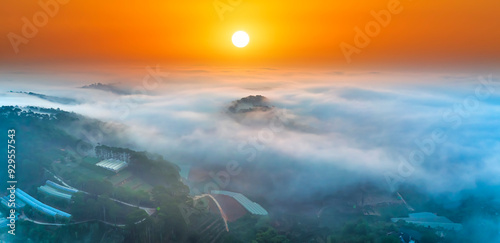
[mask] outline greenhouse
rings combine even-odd
[[[72,195],[71,195],[64,193],[58,191],[53,188],[46,185],[42,186],[41,185],[38,189],[38,191],[43,193],[46,195],[52,196],[63,199],[67,200],[71,200]]]
[[[60,185],[53,182],[49,180],[47,180],[46,183],[46,185],[51,187],[55,189],[65,193],[72,194],[78,192],[76,189],[63,186]]]
[[[268,213],[262,206],[250,200],[245,196],[239,193],[224,191],[213,190],[212,192],[211,190],[211,194],[225,195],[233,198],[234,199],[243,206],[246,210],[252,214],[257,215],[267,215]]]
[[[71,218],[71,215],[42,203],[20,189],[18,189],[20,188],[16,189],[16,197],[32,207],[34,209],[47,215],[54,217],[59,217],[68,219]]]
[[[104,160],[96,164],[98,166],[114,172],[116,173],[122,170],[128,166],[129,165],[125,162],[120,160],[112,159],[106,159],[108,160]]]

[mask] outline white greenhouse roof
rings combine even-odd
[[[104,160],[96,164],[97,166],[110,170],[114,172],[118,172],[128,166],[129,165],[125,162],[120,160],[112,159],[106,159],[108,160]]]

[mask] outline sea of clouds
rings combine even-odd
[[[127,128],[112,145],[125,146],[158,153],[174,163],[207,168],[223,179],[223,189],[237,190],[247,195],[264,197],[269,201],[302,201],[327,196],[344,186],[369,182],[388,190],[396,190],[400,183],[415,185],[432,193],[454,193],[486,186],[491,194],[498,194],[500,166],[499,160],[500,136],[500,81],[494,75],[486,74],[455,75],[433,74],[279,72],[271,69],[252,70],[247,72],[232,70],[213,72],[205,70],[177,70],[151,75],[157,67],[136,70],[134,75],[120,75],[104,72],[63,74],[48,72],[36,75],[23,73],[4,72],[0,81],[0,105],[36,106],[58,108],[109,122],[125,124]],[[266,109],[251,109],[253,104],[246,104],[247,112],[231,112],[228,108],[243,97],[262,95]],[[227,179],[219,172],[235,160],[241,171]],[[121,91],[80,88],[98,82]],[[75,101],[65,104],[54,102],[54,97],[71,99]],[[17,92],[31,92],[51,97],[47,98]]]

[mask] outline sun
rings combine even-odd
[[[248,45],[248,44],[250,40],[249,36],[246,32],[242,31],[238,31],[233,34],[232,39],[233,44],[237,47],[242,48]]]

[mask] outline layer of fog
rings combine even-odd
[[[218,81],[209,73],[191,71],[184,74],[161,77],[165,81],[150,91],[140,82],[117,82],[116,77],[85,81],[74,79],[70,81],[51,82],[48,78],[40,78],[39,82],[10,83],[1,86],[0,105],[38,106],[59,108],[106,121],[125,124],[129,127],[123,134],[117,134],[113,146],[127,145],[139,150],[146,150],[161,154],[167,159],[178,164],[202,167],[225,176],[227,164],[237,162],[242,171],[217,185],[222,188],[238,191],[253,197],[262,197],[269,202],[304,201],[320,199],[345,186],[368,182],[390,191],[391,184],[387,182],[387,174],[403,183],[416,185],[423,190],[437,194],[442,193],[457,194],[464,190],[473,190],[480,185],[488,185],[491,194],[498,194],[500,165],[498,153],[500,137],[499,119],[500,89],[497,78],[493,77],[488,88],[475,76],[455,76],[427,75],[425,82],[419,82],[419,76],[394,76],[376,73],[357,75],[337,73],[317,75],[305,73],[281,75],[272,79],[257,75],[252,82],[238,82],[239,75],[226,75]],[[251,95],[262,95],[271,109],[258,109],[239,114],[231,113],[228,109],[235,101]],[[78,87],[104,81],[130,90],[130,96],[99,90]],[[28,95],[8,92],[12,91],[33,92],[56,97],[73,98],[82,104],[75,105],[59,104]],[[445,141],[426,153],[415,141],[427,141],[437,129],[445,134]],[[415,150],[425,155],[424,162],[409,165],[405,162]],[[491,91],[487,98],[477,98],[477,87],[482,87],[481,92]],[[8,79],[16,79],[16,75],[11,74]]]

